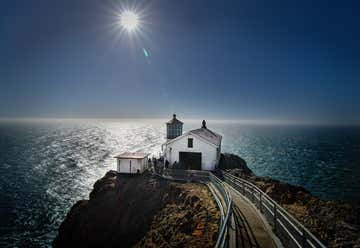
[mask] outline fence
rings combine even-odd
[[[207,171],[186,170],[177,169],[164,169],[162,172],[162,176],[168,179],[174,180],[187,181],[192,182],[190,181],[197,182],[205,182],[210,181],[210,177],[209,174],[211,174]]]
[[[306,248],[310,247],[315,248],[326,248],[313,234],[266,194],[255,185],[243,179],[234,176],[228,173],[224,172],[224,181],[231,185],[234,188],[243,195],[255,205],[265,217],[268,222],[272,227],[274,232],[285,247],[296,248]]]
[[[209,183],[211,182],[214,187],[210,186],[209,187],[212,193],[216,200],[221,212],[221,220],[218,237],[215,248],[219,248],[228,247],[228,240],[229,230],[228,228],[230,220],[232,204],[232,199],[230,194],[221,180],[212,173],[207,171],[184,170],[168,169],[161,170],[161,176],[167,179],[174,180],[193,182]],[[158,171],[157,174],[160,174]]]

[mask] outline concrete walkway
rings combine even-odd
[[[282,246],[278,242],[273,234],[270,226],[264,222],[263,218],[254,206],[253,206],[238,192],[228,184],[224,182],[228,189],[232,197],[233,203],[233,215],[231,219],[230,236],[229,243],[230,247],[264,247],[269,248]]]

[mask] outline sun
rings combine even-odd
[[[139,17],[135,12],[126,10],[128,11],[124,11],[120,16],[120,23],[123,28],[129,32],[133,31],[138,27],[139,23]]]

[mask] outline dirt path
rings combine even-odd
[[[277,247],[277,246],[273,238],[273,235],[271,231],[265,224],[263,220],[259,215],[259,214],[250,203],[246,200],[234,189],[229,185],[225,183],[227,185],[233,200],[233,213],[231,227],[232,232],[230,234],[230,247],[267,247],[265,248]]]

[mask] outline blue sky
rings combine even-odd
[[[142,1],[72,0],[52,1],[38,0],[30,1],[13,0],[0,2],[0,117],[166,117],[175,112],[187,118],[242,119],[273,119],[339,123],[360,123],[360,14],[360,4],[355,1],[268,1],[199,1]],[[128,35],[115,25],[120,8],[136,8],[142,15],[141,33]],[[144,56],[143,47],[150,53],[149,57]]]

